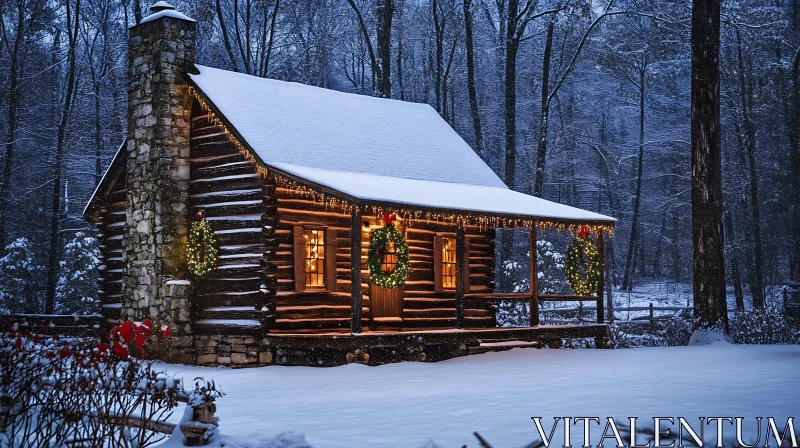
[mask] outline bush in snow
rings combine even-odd
[[[692,320],[684,316],[676,316],[669,319],[657,320],[652,326],[646,325],[625,325],[615,321],[609,325],[610,341],[614,348],[654,347],[667,346],[684,346],[688,344],[692,334],[693,324]]]
[[[791,344],[798,343],[798,336],[779,308],[772,306],[767,306],[763,308],[754,308],[736,313],[730,323],[730,334],[735,344]]]
[[[544,293],[568,293],[569,289],[563,276],[564,260],[564,255],[556,251],[551,241],[537,240],[537,263],[539,292]],[[508,277],[513,287],[513,292],[525,292],[530,291],[530,274],[529,263],[530,251],[525,251],[525,260],[516,261],[508,259],[502,263],[501,275]],[[498,306],[497,317],[499,326],[508,327],[527,326],[529,322],[529,316],[528,303],[524,301],[501,301]]]
[[[180,380],[167,376],[147,361],[130,356],[128,344],[134,346],[143,354],[145,342],[152,332],[152,322],[140,323],[125,322],[111,332],[109,344],[94,340],[80,340],[43,336],[28,332],[24,321],[0,335],[0,447],[74,446],[75,440],[83,447],[103,447],[110,446],[145,447],[154,445],[164,436],[149,429],[169,416],[183,394]]]
[[[27,313],[34,313],[38,311],[40,298],[32,286],[38,283],[37,275],[44,271],[42,267],[35,262],[32,245],[26,238],[19,238],[5,247],[5,255],[0,260],[0,313],[6,314]]]
[[[101,263],[99,257],[99,251],[96,238],[78,232],[73,239],[65,245],[63,261],[59,264],[59,274],[56,292],[56,314],[89,314],[95,311],[95,299],[98,267]]]

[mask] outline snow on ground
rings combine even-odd
[[[613,300],[616,320],[626,321],[644,317],[648,315],[647,308],[651,302],[655,307],[692,307],[693,287],[691,283],[680,283],[651,280],[635,284],[631,292],[618,289],[613,289]],[[574,302],[545,302],[545,312],[552,307],[559,310],[572,310],[578,308],[578,304]],[[782,298],[779,288],[771,288],[767,295],[767,304],[782,305]],[[728,309],[732,311],[736,309],[735,299],[732,288],[728,288],[727,298]],[[594,316],[594,303],[585,302],[583,307],[587,312],[586,319],[591,320]],[[744,297],[745,307],[749,309],[752,305],[750,293],[745,292]],[[654,315],[675,315],[676,311],[665,311],[656,309]]]
[[[755,426],[754,416],[772,416],[782,420],[797,414],[800,386],[800,346],[727,346],[641,348],[622,350],[556,350],[524,348],[464,357],[437,363],[402,363],[373,367],[350,365],[332,368],[287,367],[276,366],[238,370],[167,365],[168,372],[190,380],[198,375],[214,379],[228,395],[217,401],[221,433],[241,442],[239,446],[273,446],[277,448],[305,445],[253,444],[254,440],[264,440],[289,431],[304,433],[306,442],[316,448],[401,447],[405,448],[436,447],[478,447],[472,433],[476,430],[496,448],[524,446],[539,438],[530,417],[541,416],[548,431],[554,416],[580,416],[615,417],[622,421],[630,416],[640,416],[648,421],[655,416],[687,417],[740,416],[747,418],[745,425]],[[573,445],[581,445],[582,433],[575,427]],[[183,412],[179,410],[173,417],[177,420]],[[715,431],[707,427],[707,437]]]

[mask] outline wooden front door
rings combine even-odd
[[[373,318],[403,318],[403,287],[393,288],[386,288],[372,284],[370,286],[371,314]]]

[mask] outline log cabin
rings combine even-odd
[[[612,233],[615,219],[510,190],[438,113],[428,105],[366,96],[257,77],[196,64],[195,21],[161,0],[151,8],[154,13],[129,30],[127,136],[86,207],[84,216],[98,227],[103,262],[99,283],[99,307],[107,323],[149,318],[172,326],[174,336],[157,356],[190,364],[245,366],[275,364],[325,366],[354,362],[373,364],[402,360],[435,360],[484,351],[493,346],[558,344],[563,337],[594,338],[599,347],[607,343],[607,328],[603,323],[602,280],[596,294],[580,296],[548,296],[537,293],[536,249],[531,250],[531,292],[504,294],[495,292],[496,228],[526,228],[535,243],[537,230],[555,228],[571,233],[586,228],[595,235],[602,254],[603,235]],[[579,326],[539,326],[539,300],[586,300],[598,303],[598,324]],[[191,228],[199,221],[210,226],[215,253],[211,270],[203,276],[189,269]],[[495,311],[498,300],[524,300],[531,308],[529,328],[498,328]],[[400,235],[377,249],[369,247],[377,234]],[[395,283],[378,282],[397,272]]]

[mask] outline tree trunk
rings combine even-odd
[[[751,287],[752,300],[754,308],[764,308],[764,291],[762,245],[760,211],[757,171],[755,161],[756,144],[755,127],[750,111],[750,105],[745,78],[740,30],[736,29],[737,41],[738,66],[743,129],[745,134],[746,150],[749,174],[750,200],[750,207],[752,211],[752,226],[754,245],[753,249],[754,253],[753,280]]]
[[[60,242],[60,215],[61,193],[61,176],[66,144],[66,134],[75,87],[76,57],[76,51],[80,20],[80,0],[76,0],[74,8],[74,30],[66,29],[69,37],[69,48],[66,89],[61,116],[58,127],[54,171],[52,205],[50,221],[50,243],[48,261],[48,276],[45,303],[45,313],[50,314],[54,313],[56,288],[58,280],[58,261],[62,246]],[[71,8],[67,1],[67,25],[71,23]]]
[[[466,63],[467,67],[467,83],[470,107],[472,117],[475,146],[474,150],[480,157],[485,158],[484,146],[480,114],[479,111],[478,99],[475,82],[474,55],[473,40],[472,17],[471,6],[472,0],[464,0],[463,11],[464,9],[465,29]]]
[[[505,141],[506,145],[505,154],[505,182],[509,188],[515,189],[516,185],[515,179],[516,163],[516,67],[518,48],[519,43],[515,38],[517,28],[518,0],[509,0],[507,7],[506,51],[505,70],[504,105]]]
[[[380,97],[387,98],[391,98],[391,37],[392,21],[395,7],[393,0],[379,0],[376,11],[377,19],[377,26],[376,41],[378,61],[379,65],[378,70],[378,92]]]
[[[744,305],[743,292],[741,280],[741,273],[736,252],[736,243],[732,217],[729,209],[725,206],[724,213],[724,226],[729,249],[728,254],[730,258],[731,272],[731,278],[733,285],[737,311],[744,311]]]
[[[16,141],[16,133],[18,122],[17,102],[18,98],[19,66],[19,55],[21,40],[23,36],[24,16],[25,11],[19,3],[16,36],[11,53],[8,82],[9,86],[7,115],[8,121],[2,177],[0,177],[0,254],[4,253],[6,244],[6,231],[8,207],[8,202],[10,194],[10,183],[14,158],[14,152]]]
[[[543,191],[544,171],[546,156],[548,138],[549,112],[549,107],[550,103],[549,98],[549,83],[550,65],[552,50],[553,35],[555,22],[549,21],[547,28],[545,47],[543,55],[540,115],[539,131],[537,140],[537,157],[533,196],[542,197]]]
[[[432,0],[432,11],[434,23],[435,43],[435,85],[434,89],[435,93],[435,98],[436,110],[441,113],[442,111],[442,90],[441,83],[442,85],[443,46],[444,32],[443,34],[444,23],[440,23],[444,20],[439,16],[438,1],[436,0]]]
[[[790,111],[787,115],[790,133],[790,140],[792,147],[792,156],[794,192],[800,191],[800,47],[796,53],[792,61],[792,91],[790,95],[791,101],[789,105]],[[793,210],[794,248],[793,247],[794,268],[790,274],[792,279],[796,281],[800,281],[800,201],[794,201]],[[795,11],[800,11],[800,2],[795,1]]]
[[[632,288],[632,258],[634,254],[634,249],[636,245],[636,240],[639,228],[639,221],[641,197],[641,191],[643,171],[644,143],[644,129],[645,83],[646,63],[644,60],[639,72],[639,104],[640,108],[639,113],[640,122],[639,131],[639,147],[636,186],[634,197],[634,204],[629,241],[622,287],[622,289],[630,291]]]
[[[267,77],[269,72],[269,64],[271,56],[272,51],[274,46],[274,37],[276,22],[280,4],[280,0],[277,0],[273,9],[270,21],[269,40],[266,44],[266,47],[264,61],[261,70],[261,77]],[[266,29],[264,34],[266,37]]]
[[[220,0],[216,0],[216,10],[224,45],[230,61],[232,67],[234,71],[239,71],[237,61],[233,51],[228,32],[227,28],[225,24],[223,13]],[[137,19],[138,24],[139,19]]]
[[[354,0],[347,0],[349,4],[356,14],[364,42],[367,49],[370,60],[372,77],[372,89],[375,90],[375,79],[376,75],[379,70],[372,44],[366,25],[360,10],[355,3]],[[361,61],[362,65],[362,76],[363,74],[363,57]],[[363,76],[361,84],[363,86]]]
[[[397,69],[397,78],[399,90],[399,97],[401,101],[406,101],[403,80],[403,41],[404,37],[403,32],[401,27],[398,37],[398,47],[396,63]],[[402,23],[402,20],[399,21]],[[400,9],[402,10],[402,6]]]
[[[692,224],[694,263],[693,280],[694,314],[699,326],[709,327],[722,323],[724,331],[728,333],[723,245],[721,154],[719,57],[720,35],[720,0],[694,0],[692,10],[692,29],[691,34],[692,64],[691,118],[692,170]]]

